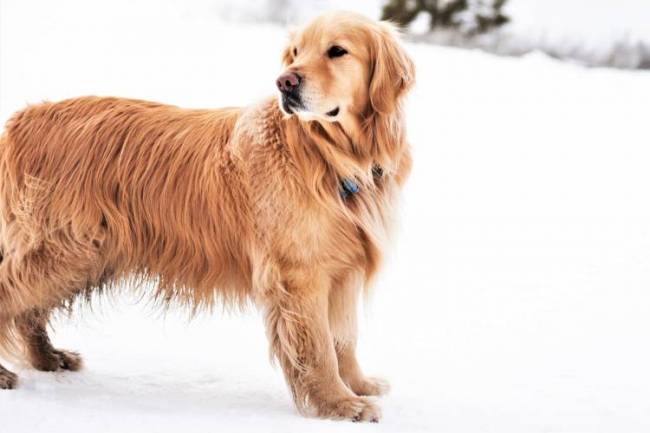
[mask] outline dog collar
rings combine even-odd
[[[359,185],[351,179],[347,178],[343,178],[340,183],[339,189],[339,193],[342,199],[346,199],[351,195],[358,193],[360,189]],[[374,164],[372,170],[373,176],[376,180],[380,179],[383,175],[383,169],[379,164]]]
[[[339,193],[342,199],[345,199],[349,196],[353,194],[358,193],[360,189],[357,183],[350,179],[345,178],[341,180],[339,188]]]

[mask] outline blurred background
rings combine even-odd
[[[80,373],[47,374],[12,365],[21,378],[19,390],[0,393],[0,432],[178,432],[247,431],[500,432],[650,432],[650,169],[650,62],[650,1],[644,0],[328,0],[112,0],[0,0],[0,124],[27,104],[91,94],[147,99],[189,107],[243,106],[275,94],[275,82],[288,29],[327,9],[353,9],[375,18],[387,17],[403,26],[405,47],[417,66],[417,82],[404,107],[415,163],[400,206],[401,222],[373,295],[363,308],[359,347],[361,363],[369,374],[387,377],[393,392],[379,401],[385,416],[378,426],[326,422],[297,416],[279,370],[269,365],[262,320],[252,307],[238,314],[218,310],[190,321],[182,309],[162,314],[147,303],[147,297],[124,291],[56,319],[53,338],[56,345],[83,353],[86,368]]]
[[[413,40],[469,48],[479,48],[502,55],[521,55],[537,49],[551,56],[591,66],[608,66],[635,69],[650,69],[650,2],[645,0],[394,0],[343,1],[337,0],[256,0],[244,2],[227,1],[212,3],[215,11],[225,18],[276,22],[285,24],[298,23],[321,11],[333,8],[356,10],[372,17],[391,20],[404,28]]]

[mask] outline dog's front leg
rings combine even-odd
[[[377,378],[367,377],[363,374],[356,357],[357,332],[357,312],[362,276],[358,275],[350,275],[346,278],[343,278],[332,286],[329,296],[329,324],[336,350],[339,372],[342,379],[356,395],[375,396],[384,394],[390,389],[387,381]]]
[[[329,283],[321,278],[305,277],[303,272],[298,278],[294,272],[291,277],[277,283],[275,288],[266,292],[263,299],[267,332],[270,341],[272,354],[280,363],[287,381],[299,410],[312,409],[318,416],[330,418],[348,419],[356,421],[378,421],[380,414],[378,407],[366,398],[357,396],[346,387],[339,375],[337,357],[328,321],[328,309]]]

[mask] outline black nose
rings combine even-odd
[[[284,93],[290,93],[296,91],[299,86],[301,82],[301,76],[293,72],[285,72],[277,79],[276,84],[279,90]]]

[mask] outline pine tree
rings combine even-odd
[[[424,12],[430,16],[430,29],[436,29],[443,28],[456,29],[465,34],[471,35],[486,32],[508,22],[508,18],[501,12],[507,0],[389,0],[383,8],[382,13],[382,19],[388,19],[402,26],[406,26],[414,20],[420,13]]]

